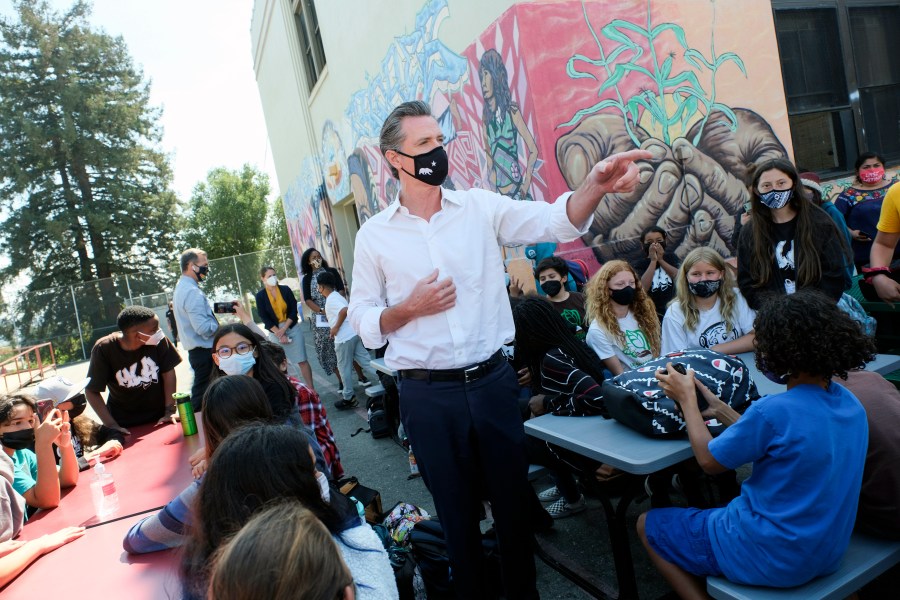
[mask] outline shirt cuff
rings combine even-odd
[[[365,347],[370,348],[380,348],[387,343],[387,338],[382,333],[380,326],[380,320],[382,312],[388,307],[382,307],[374,306],[367,309],[362,315],[359,324],[359,329],[358,334]]]
[[[559,240],[563,242],[567,242],[575,240],[588,232],[594,218],[593,211],[580,229],[576,224],[572,224],[569,219],[566,211],[568,202],[574,192],[566,192],[558,197],[557,201],[552,205],[551,218],[551,229]]]

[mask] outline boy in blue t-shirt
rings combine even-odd
[[[69,417],[66,411],[52,410],[40,425],[36,425],[37,420],[35,400],[29,396],[20,394],[0,398],[0,442],[3,450],[12,459],[14,467],[13,489],[24,497],[28,508],[55,508],[60,502],[60,487],[71,487],[78,483],[78,465],[71,441]],[[53,448],[54,443],[59,447],[61,457],[58,471]],[[28,449],[33,445],[35,450]]]
[[[723,508],[705,510],[677,508],[652,510],[638,517],[638,533],[655,566],[681,597],[702,597],[705,592],[704,576],[717,575],[742,584],[782,587],[796,586],[837,570],[848,545],[855,519],[867,447],[868,429],[865,411],[851,392],[830,380],[835,375],[842,377],[874,357],[875,345],[835,303],[816,290],[802,290],[794,294],[772,297],[762,306],[755,321],[757,366],[769,379],[787,385],[787,391],[760,398],[741,416],[702,386],[696,387],[692,371],[682,376],[669,367],[668,373],[658,372],[661,388],[681,406],[695,458],[706,473],[715,474],[752,462],[752,475],[743,485],[740,495]],[[703,418],[714,418],[729,426],[717,439],[712,439]],[[697,387],[711,406],[701,414],[696,401]]]

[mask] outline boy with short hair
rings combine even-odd
[[[72,487],[78,483],[78,463],[71,443],[70,426],[68,412],[52,409],[43,422],[37,425],[36,402],[31,396],[19,394],[0,398],[0,441],[2,448],[12,460],[14,467],[13,489],[24,497],[28,508],[55,508],[60,502],[60,487]],[[53,447],[55,443],[60,449],[61,458],[58,472]],[[35,451],[28,449],[33,443]]]
[[[567,290],[566,286],[569,276],[568,264],[561,257],[551,256],[540,261],[535,270],[535,277],[539,286],[558,313],[575,328],[576,337],[581,340],[585,339],[586,331],[584,327],[586,314],[584,297],[581,293]]]
[[[172,395],[176,390],[175,366],[181,362],[181,357],[159,327],[159,319],[152,309],[137,305],[125,307],[117,317],[118,331],[99,339],[92,349],[88,374],[90,381],[85,392],[88,402],[104,425],[128,435],[127,427],[148,423],[166,424],[174,421],[176,405]],[[100,393],[108,388],[109,392],[105,402]]]
[[[338,370],[344,384],[341,392],[342,398],[334,406],[339,410],[345,410],[359,405],[352,388],[353,360],[357,362],[370,379],[376,379],[366,366],[371,362],[371,358],[361,341],[359,337],[346,320],[349,302],[340,294],[334,293],[337,281],[331,273],[325,272],[320,274],[317,279],[317,285],[321,294],[326,298],[325,309],[326,316],[335,345]]]

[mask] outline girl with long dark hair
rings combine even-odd
[[[304,424],[299,412],[298,393],[281,371],[279,366],[281,361],[277,361],[271,352],[271,345],[260,335],[241,323],[232,323],[220,326],[213,338],[213,360],[217,367],[213,369],[210,380],[213,381],[225,375],[246,375],[258,381],[262,386],[269,403],[276,422],[290,424],[301,429],[309,438],[320,470],[330,476],[330,470],[325,462],[323,454],[312,430]],[[198,458],[206,458],[211,454],[208,452]],[[192,457],[192,462],[196,464],[197,454]]]
[[[796,168],[785,158],[769,160],[755,166],[750,184],[751,204],[751,220],[742,229],[738,243],[738,284],[741,292],[751,308],[758,310],[767,294],[790,294],[799,289],[809,287],[819,289],[837,302],[845,289],[845,268],[850,259],[849,251],[832,220],[825,212],[808,201]]]
[[[204,410],[202,414],[203,430],[207,452],[211,455],[225,438],[237,427],[250,422],[269,422],[274,418],[268,400],[261,385],[250,377],[242,376],[225,376],[217,379],[211,383],[204,395]],[[192,513],[200,482],[194,482],[156,514],[147,517],[132,526],[123,541],[123,548],[130,553],[148,553],[180,546],[184,540],[184,530],[194,519]]]
[[[603,378],[603,365],[594,353],[582,342],[576,338],[571,326],[546,300],[539,298],[528,298],[514,305],[513,316],[516,330],[515,345],[515,360],[529,370],[535,395],[528,405],[533,415],[549,413],[566,416],[606,415],[601,389]],[[546,511],[555,519],[567,517],[586,509],[586,504],[572,473],[593,473],[600,465],[549,443],[529,438],[527,448],[530,462],[551,467],[555,486],[539,494],[538,498],[545,502],[551,502]]]

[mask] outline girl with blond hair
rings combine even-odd
[[[662,354],[688,349],[705,348],[728,354],[735,354],[752,351],[754,347],[753,321],[755,314],[741,294],[724,260],[717,251],[707,247],[697,247],[685,257],[676,277],[676,297],[666,311],[662,328]]]
[[[605,367],[614,375],[633,369],[660,355],[661,339],[660,326],[653,301],[649,297],[634,269],[626,261],[614,260],[605,264],[591,279],[584,289],[587,317],[590,323],[585,341],[603,362]]]

